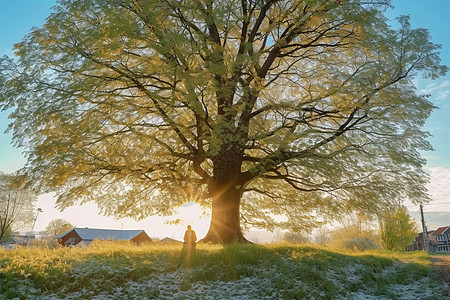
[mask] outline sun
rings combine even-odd
[[[194,229],[197,233],[198,236],[200,234],[203,235],[208,231],[210,220],[210,212],[201,207],[198,203],[191,202],[187,202],[180,206],[178,215],[182,225],[186,226],[191,225],[193,230]]]

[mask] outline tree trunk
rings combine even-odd
[[[242,194],[240,188],[237,189],[235,185],[222,186],[224,187],[222,189],[215,192],[213,196],[211,221],[209,230],[202,242],[213,242],[225,244],[235,242],[248,242],[243,235],[240,226],[240,202]]]
[[[208,187],[212,197],[212,210],[210,227],[208,232],[201,242],[212,242],[224,244],[235,242],[248,242],[243,235],[240,226],[240,204],[242,195],[243,185],[241,181],[241,158],[242,152],[238,151],[228,150],[222,152],[221,158],[214,161],[214,180]]]

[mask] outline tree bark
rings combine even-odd
[[[213,196],[211,221],[209,230],[202,242],[212,242],[226,244],[234,242],[248,242],[243,235],[240,226],[240,202],[242,194],[240,188],[238,189],[233,185],[228,185],[217,191]]]
[[[208,232],[201,242],[211,242],[225,244],[236,242],[241,242],[248,243],[242,233],[240,225],[240,205],[244,183],[241,178],[241,157],[242,153],[239,151],[226,150],[214,163],[214,180],[209,186],[209,190],[212,197],[212,210],[210,227]]]

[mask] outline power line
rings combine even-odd
[[[432,218],[432,221],[435,222],[444,221],[446,220],[450,221],[450,217],[447,217],[443,218]]]
[[[435,203],[429,203],[425,204],[425,206],[436,205],[441,205],[450,204],[450,200],[449,202],[445,202]]]

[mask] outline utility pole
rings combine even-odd
[[[426,228],[424,216],[423,211],[423,206],[424,205],[420,204],[420,208],[421,218],[423,234],[423,241],[424,251],[428,252],[428,235],[427,228]]]
[[[44,211],[40,208],[38,208],[37,211],[36,216],[35,216],[32,228],[32,232],[34,230],[34,226],[35,226],[38,215],[41,211],[42,212]]]

